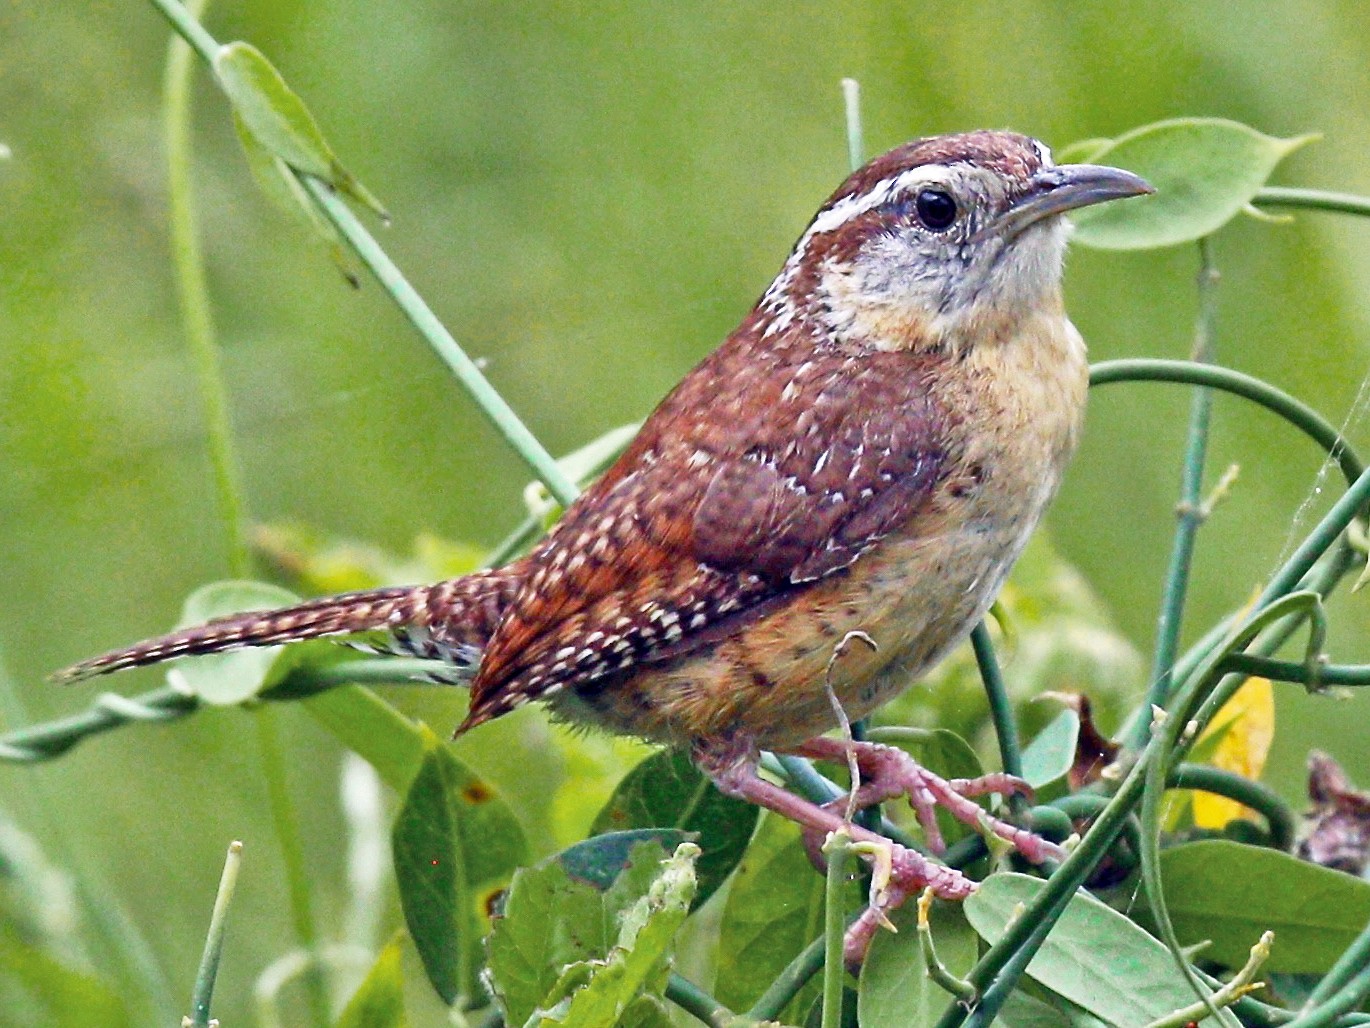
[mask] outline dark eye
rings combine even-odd
[[[937,189],[924,189],[918,193],[915,202],[917,216],[924,226],[933,231],[942,231],[950,227],[956,219],[957,205],[953,197],[947,192]]]

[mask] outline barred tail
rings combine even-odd
[[[331,636],[389,631],[398,648],[421,656],[438,657],[454,652],[478,653],[493,632],[512,588],[510,568],[470,575],[430,586],[381,588],[322,598],[279,609],[230,615],[93,657],[55,673],[52,680],[67,683],[185,656],[211,654],[239,648],[276,645]]]

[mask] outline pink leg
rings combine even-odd
[[[884,922],[887,912],[896,908],[910,895],[930,887],[938,897],[956,900],[963,899],[976,889],[976,883],[952,868],[931,861],[919,853],[893,843],[871,831],[849,823],[836,811],[816,805],[760,777],[757,772],[758,753],[744,744],[721,750],[696,749],[695,758],[697,764],[725,794],[754,803],[792,820],[808,832],[828,834],[844,828],[854,840],[887,848],[891,856],[890,881],[846,934],[844,957],[849,967],[858,968],[875,930]]]
[[[1007,795],[1030,794],[1030,788],[1021,780],[1002,773],[993,773],[973,779],[946,780],[926,770],[903,751],[895,747],[869,742],[848,743],[835,738],[819,737],[794,748],[793,752],[807,757],[845,763],[849,744],[853,748],[863,780],[856,794],[857,808],[897,796],[906,795],[924,831],[929,847],[940,853],[945,847],[935,819],[936,807],[941,806],[963,823],[976,828],[984,828],[1008,842],[1029,861],[1036,863],[1065,858],[1061,848],[1035,834],[989,815],[972,801],[972,797],[990,794]],[[843,808],[847,800],[834,801]]]

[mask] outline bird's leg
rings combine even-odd
[[[853,754],[863,778],[851,804],[857,810],[896,796],[907,796],[931,849],[940,853],[945,846],[934,815],[939,805],[960,821],[977,829],[982,828],[1005,840],[1032,863],[1063,859],[1065,854],[1059,846],[1031,832],[994,817],[973,802],[974,797],[991,794],[1005,795],[1030,795],[1030,787],[1020,779],[1000,772],[969,779],[943,779],[919,765],[910,755],[895,747],[869,742],[852,742],[820,736],[792,749],[797,755],[843,763]],[[829,805],[846,808],[850,801],[843,797]]]
[[[898,907],[907,897],[930,887],[938,897],[955,900],[967,898],[975,889],[977,884],[957,871],[846,820],[830,805],[821,807],[762,778],[758,773],[759,752],[748,741],[721,746],[696,746],[693,756],[696,764],[725,795],[751,802],[797,823],[806,832],[825,836],[842,828],[856,843],[865,843],[881,855],[876,864],[885,864],[872,888],[869,907],[849,929],[843,947],[848,966],[858,968],[876,928],[887,922],[887,913]]]

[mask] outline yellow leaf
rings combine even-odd
[[[1244,684],[1209,725],[1200,740],[1222,732],[1208,761],[1214,766],[1255,780],[1261,777],[1274,735],[1274,703],[1272,686],[1268,679],[1253,677]],[[1230,821],[1242,816],[1247,809],[1235,801],[1205,792],[1196,792],[1193,796],[1193,815],[1195,826],[1219,830]]]

